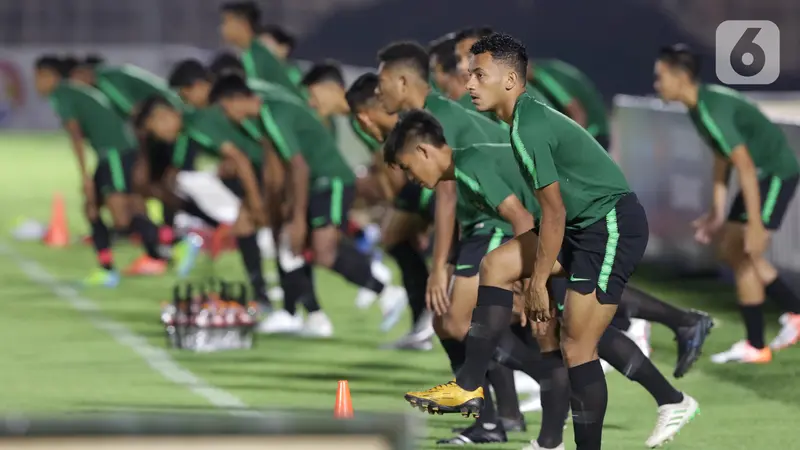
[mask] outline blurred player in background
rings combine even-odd
[[[769,363],[772,358],[772,350],[779,350],[795,344],[800,338],[800,299],[781,277],[777,270],[765,257],[771,234],[779,228],[797,188],[800,166],[782,131],[751,102],[737,92],[726,87],[701,83],[699,79],[700,59],[688,47],[678,44],[661,50],[655,65],[655,89],[664,100],[681,102],[689,108],[689,116],[702,138],[714,152],[713,188],[710,212],[692,223],[696,229],[695,238],[702,244],[717,243],[723,261],[733,269],[736,282],[738,301],[746,330],[746,339],[736,343],[727,351],[712,356],[712,362]],[[778,302],[784,312],[780,320],[783,329],[767,347],[764,334],[763,304],[767,296]],[[731,168],[736,168],[740,189],[726,216],[727,184]]]
[[[296,44],[296,38],[281,26],[274,24],[268,24],[259,29],[258,37],[262,44],[272,51],[272,52],[285,66],[287,74],[292,82],[297,86],[301,86],[303,76],[303,72],[295,62],[290,59],[295,48]]]
[[[35,85],[40,94],[48,97],[70,138],[73,150],[77,159],[83,190],[86,216],[91,225],[93,242],[100,267],[83,281],[86,285],[116,287],[120,280],[118,272],[114,268],[109,231],[100,216],[99,207],[106,206],[111,213],[114,228],[122,230],[130,228],[140,235],[146,254],[136,260],[125,272],[129,274],[146,275],[157,275],[166,272],[167,258],[159,249],[158,228],[146,217],[143,199],[131,192],[132,174],[136,158],[135,142],[124,121],[114,110],[107,98],[95,88],[63,79],[68,70],[73,71],[74,67],[65,68],[61,61],[51,58],[43,58],[35,62]],[[96,152],[97,164],[94,176],[89,173],[85,152],[86,143]]]
[[[349,108],[345,99],[345,82],[339,64],[333,61],[328,61],[313,65],[302,79],[302,85],[307,91],[309,104],[318,114],[323,123],[331,132],[335,139],[337,135],[335,117],[349,114]]]
[[[266,46],[262,42],[257,35],[261,13],[257,5],[251,1],[225,3],[221,9],[221,33],[225,42],[239,48],[242,52],[242,61],[248,79],[259,79],[277,84],[287,89],[299,97],[304,97],[304,93],[291,79],[284,63]]]

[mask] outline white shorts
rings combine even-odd
[[[222,182],[213,172],[191,171],[182,171],[177,174],[176,181],[175,194],[182,199],[193,201],[204,213],[220,223],[231,224],[235,221],[239,213],[241,202]]]

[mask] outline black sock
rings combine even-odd
[[[510,328],[514,335],[518,337],[523,343],[538,354],[540,351],[538,344],[536,340],[533,336],[533,332],[529,325],[524,326],[524,327],[518,324],[513,324]]]
[[[283,293],[283,309],[291,315],[295,315],[297,302],[302,293],[303,289],[305,275],[302,271],[302,268],[286,273],[278,264],[278,271],[280,283]]]
[[[568,370],[564,363],[561,352],[559,350],[542,353],[540,367],[542,374],[540,385],[540,395],[543,413],[540,431],[537,441],[542,448],[555,448],[563,442],[563,429],[569,412],[570,402],[570,380]]]
[[[739,305],[742,317],[745,325],[748,342],[756,349],[762,349],[765,347],[764,326],[764,321],[762,305]]]
[[[109,230],[101,219],[99,218],[90,222],[91,230],[91,236],[94,248],[97,254],[99,264],[106,270],[113,270],[113,260],[110,249],[110,243],[111,239]]]
[[[503,332],[508,330],[512,314],[513,298],[513,291],[490,286],[479,286],[477,304],[473,312],[470,328],[465,342],[466,346],[466,361],[457,375],[457,385],[468,391],[472,391],[483,385],[488,368]]]
[[[454,339],[440,339],[441,344],[447,355],[450,363],[453,374],[457,374],[464,362],[466,358],[465,350],[466,351],[464,342]]]
[[[599,356],[622,374],[631,380],[637,382],[651,394],[659,406],[682,402],[683,394],[674,388],[646,356],[642,352],[636,344],[621,331],[613,327],[609,327],[602,336],[598,344],[598,352]]]
[[[632,286],[628,285],[624,290],[621,297],[620,307],[624,304],[630,316],[665,325],[670,328],[673,332],[677,333],[680,327],[689,326],[695,324],[696,316],[691,312],[675,307],[652,296]]]
[[[198,218],[202,220],[212,227],[216,227],[220,225],[218,221],[211,217],[203,211],[200,208],[194,201],[189,200],[184,202],[181,206],[181,210],[190,215]]]
[[[496,397],[498,416],[507,419],[519,419],[523,417],[519,406],[519,401],[514,379],[514,372],[510,369],[497,363],[496,367],[491,368],[487,373],[487,379],[492,386]]]
[[[308,313],[312,313],[321,310],[321,307],[317,298],[314,280],[313,266],[310,264],[305,264],[303,268],[306,278],[308,284],[306,290],[306,294],[302,298],[302,302]]]
[[[164,258],[159,251],[159,236],[158,227],[147,217],[138,213],[131,219],[131,230],[139,234],[146,252],[151,258],[158,259],[162,259]]]
[[[505,331],[501,332],[497,346],[494,351],[493,360],[498,363],[513,370],[523,371],[538,382],[541,377],[541,373],[539,369],[540,353],[534,351],[514,334],[514,333],[509,327]]]
[[[783,311],[796,314],[800,314],[800,298],[793,289],[792,289],[778,276],[774,281],[765,287],[765,289],[767,296],[778,304]]]
[[[371,271],[371,262],[368,256],[358,251],[348,239],[342,239],[337,250],[337,257],[333,265],[332,269],[341,275],[347,280],[359,286],[370,290],[377,293],[382,292],[384,285],[373,277]]]
[[[167,206],[166,204],[162,204],[162,213],[164,224],[165,225],[170,227],[174,227],[175,218],[176,214],[176,210]]]
[[[484,404],[479,414],[479,416],[476,422],[482,425],[487,425],[491,424],[500,426],[496,409],[488,380],[486,380],[483,385],[484,395]]]
[[[267,294],[266,283],[263,275],[263,271],[261,253],[257,242],[256,233],[245,237],[239,236],[236,240],[247,275],[254,292],[255,300],[268,304],[270,303]]]
[[[423,257],[410,242],[403,242],[393,247],[387,251],[396,261],[400,270],[403,284],[408,296],[409,304],[412,314],[412,320],[415,325],[426,308],[425,298],[428,273],[427,265]]]
[[[599,360],[594,360],[568,369],[571,392],[570,402],[572,413],[576,450],[600,450],[602,443],[602,434],[604,418],[607,407],[608,395],[605,377]]]

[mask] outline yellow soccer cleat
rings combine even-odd
[[[454,380],[445,384],[439,385],[426,391],[412,392],[408,392],[404,397],[412,406],[417,407],[422,411],[426,411],[430,414],[460,413],[465,417],[473,416],[477,418],[484,403],[484,397],[483,388],[479,387],[473,391],[469,391],[462,389]]]

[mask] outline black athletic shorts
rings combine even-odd
[[[620,198],[613,209],[604,218],[581,230],[566,230],[558,260],[569,276],[567,288],[583,294],[588,294],[596,290],[598,301],[602,304],[618,304],[625,285],[643,256],[649,237],[649,229],[645,212],[634,193],[629,193]]]
[[[434,191],[424,188],[418,184],[409,181],[402,188],[395,198],[394,203],[395,208],[399,210],[422,215],[426,219],[431,221],[434,219],[435,203],[435,195]]]
[[[132,192],[132,176],[138,155],[136,151],[132,149],[124,151],[120,151],[112,149],[107,151],[106,156],[98,162],[93,178],[95,189],[95,195],[98,202],[102,203],[107,196],[117,193],[125,193],[127,194]]]
[[[491,251],[514,237],[507,234],[501,229],[496,228],[488,234],[474,234],[463,238],[459,240],[451,254],[450,263],[455,266],[454,275],[461,277],[472,277],[478,274],[483,257]]]
[[[342,229],[346,229],[348,222],[348,214],[355,199],[355,187],[351,184],[345,184],[339,179],[335,178],[330,181],[329,186],[321,189],[312,190],[309,194],[307,217],[308,225],[311,230],[325,227],[329,225],[333,225]]]
[[[761,214],[762,220],[766,228],[770,230],[775,230],[779,229],[783,219],[794,196],[798,185],[798,176],[783,180],[775,176],[763,178],[759,182],[759,186],[762,205],[761,210]],[[733,200],[727,220],[731,222],[747,222],[747,216],[743,196],[740,190]]]
[[[195,162],[199,149],[199,144],[189,139],[181,140],[174,144],[167,143],[153,138],[149,138],[145,144],[149,163],[149,173],[151,182],[156,182],[160,181],[169,167],[173,167],[179,171],[188,171],[195,170]]]
[[[245,192],[244,187],[239,177],[233,177],[231,178],[225,178],[221,179],[223,185],[227,187],[234,195],[241,199],[245,198]],[[263,185],[263,172],[261,168],[254,165],[252,168],[255,175],[259,190],[261,192]]]

